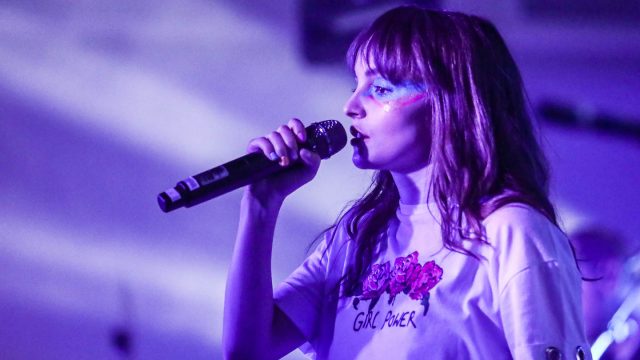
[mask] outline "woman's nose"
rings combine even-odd
[[[366,114],[364,109],[360,100],[360,96],[358,92],[354,92],[351,96],[347,101],[345,105],[343,110],[345,114],[349,117],[353,119],[359,118],[363,118]]]

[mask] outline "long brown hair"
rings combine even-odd
[[[486,241],[481,222],[485,217],[506,204],[517,202],[528,204],[557,225],[556,213],[548,198],[549,178],[547,164],[536,137],[520,72],[497,29],[488,21],[479,17],[453,12],[434,11],[413,6],[403,6],[387,11],[354,39],[347,54],[347,63],[353,69],[357,59],[368,59],[383,77],[394,83],[410,80],[427,88],[427,101],[431,111],[426,121],[431,121],[431,141],[425,141],[425,146],[430,146],[430,163],[434,167],[430,193],[440,212],[442,238],[445,248],[476,257],[462,246],[462,240]],[[387,226],[395,214],[399,200],[398,190],[389,171],[376,171],[369,190],[340,216],[333,228],[333,235],[338,226],[346,226],[348,237],[357,244],[352,266],[343,280],[347,293],[356,293],[361,280],[378,254],[380,242],[385,240]]]

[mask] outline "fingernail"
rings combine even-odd
[[[289,158],[286,156],[282,156],[281,155],[279,164],[284,167],[289,165]]]
[[[269,154],[269,158],[273,161],[275,161],[279,160],[279,156],[274,152],[272,152]]]

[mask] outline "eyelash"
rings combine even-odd
[[[388,95],[388,94],[393,92],[393,89],[377,85],[371,85],[369,88],[373,90],[369,92],[373,95],[374,94],[379,96],[383,96]],[[351,93],[355,93],[357,89],[358,88],[355,87],[351,88]]]
[[[381,86],[373,85],[373,92],[380,96],[383,96],[388,94],[392,92],[392,89],[383,87]]]

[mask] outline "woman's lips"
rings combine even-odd
[[[364,143],[364,139],[360,138],[353,138],[350,140],[350,144],[353,146],[356,146]]]
[[[355,145],[363,143],[366,138],[368,138],[367,136],[363,134],[354,127],[352,125],[350,128],[350,132],[353,137],[350,142],[351,145]]]

